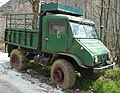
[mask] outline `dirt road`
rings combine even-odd
[[[28,74],[21,73],[16,71],[17,70],[12,70],[10,69],[9,58],[7,57],[7,53],[0,52],[0,93],[64,93],[61,90],[61,89],[54,88],[44,83],[42,83],[37,79],[36,79],[30,78],[32,77]],[[32,83],[33,82],[35,83]]]
[[[0,82],[0,93],[21,93],[16,87],[11,85],[9,82],[1,81]]]

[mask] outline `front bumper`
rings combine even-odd
[[[115,66],[115,62],[112,63],[112,64],[100,67],[97,67],[93,68],[93,73],[100,73],[104,71],[105,69],[114,68]]]

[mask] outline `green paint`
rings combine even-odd
[[[42,34],[43,39],[42,39],[44,43],[42,45],[42,51],[46,52],[55,53],[59,53],[61,52],[70,54],[74,55],[79,58],[83,65],[88,66],[95,66],[93,65],[101,63],[103,62],[102,59],[107,60],[108,58],[109,51],[104,45],[101,41],[96,38],[92,39],[94,38],[89,39],[91,38],[78,38],[78,39],[73,37],[73,35],[71,27],[69,23],[70,22],[68,16],[64,15],[65,16],[57,15],[54,15],[50,16],[45,16],[43,19],[43,24],[47,24],[45,25],[43,25],[43,30],[44,32]],[[57,34],[52,35],[48,34],[49,29],[48,24],[50,22],[61,22],[61,21],[65,23],[66,25],[66,35],[60,38],[57,38]],[[98,58],[98,62],[97,63],[93,62],[95,61],[95,56],[99,57]],[[91,24],[94,25],[93,22],[89,21],[88,21],[89,23],[87,24]],[[82,23],[82,21],[79,23],[85,24],[84,23],[84,20],[83,23]],[[83,48],[83,50],[79,49],[82,48]],[[48,40],[45,39],[47,38]],[[73,20],[74,22],[74,19]],[[76,22],[76,19],[75,20]]]
[[[66,19],[62,17],[58,18],[57,16],[55,17],[56,16],[50,17],[52,16],[47,16],[43,18],[43,24],[47,24],[45,25],[43,25],[43,30],[44,32],[42,34],[43,40],[42,38],[43,42],[42,40],[43,44],[42,47],[43,51],[54,52],[58,52],[56,51],[63,52],[67,51],[67,42],[68,44],[67,39],[67,23]],[[63,33],[59,33],[59,29],[58,32],[56,29],[56,32],[52,34],[49,33],[49,25],[48,27],[49,23],[61,23],[62,22],[63,23],[65,27],[65,31],[63,35]],[[46,40],[47,39],[49,40]]]
[[[80,9],[66,5],[62,4],[43,4],[41,7],[41,11],[47,11],[51,12],[60,13],[58,12],[70,14],[78,16],[82,16],[83,15],[83,11],[84,10]]]
[[[66,55],[71,57],[75,59],[79,66],[84,65],[82,66],[92,67],[99,64],[105,62],[107,59],[108,61],[109,54],[110,52],[100,40],[99,41],[96,35],[94,38],[95,33],[91,32],[93,31],[89,29],[93,29],[95,28],[94,25],[95,25],[93,21],[78,17],[76,16],[79,16],[83,14],[83,11],[72,7],[60,4],[45,4],[47,5],[42,5],[42,11],[40,12],[45,12],[45,15],[41,15],[41,18],[35,19],[27,18],[27,15],[33,15],[31,16],[35,15],[31,13],[27,14],[14,14],[7,17],[7,22],[11,22],[7,24],[7,28],[5,30],[5,43],[9,45],[8,49],[10,54],[10,52],[13,48],[14,50],[14,46],[20,46],[20,47],[29,49],[33,51],[37,51],[36,54],[45,53],[50,53],[54,55],[57,54]],[[25,22],[27,22],[31,20],[38,20],[38,24],[37,25],[33,24],[30,25],[33,26],[38,26],[38,28],[36,29],[25,29],[26,25],[29,25]],[[23,20],[24,23],[12,23],[13,20]],[[24,15],[25,18],[19,19],[21,18],[15,18],[11,16],[21,16],[19,15]],[[47,15],[46,12],[54,13],[58,13],[60,12],[64,14],[53,14]],[[22,28],[15,27],[16,24],[23,26]],[[82,34],[82,35],[79,34],[83,33]],[[68,15],[65,14],[70,14]]]
[[[37,49],[38,39],[38,31],[34,31],[33,33],[33,31],[29,31],[29,30],[25,32],[24,33],[23,29],[18,29],[20,30],[15,29],[17,30],[10,28],[8,29],[6,29],[5,33],[6,37],[5,38],[6,41],[4,41],[10,44],[13,44],[26,47],[29,47],[33,49]]]

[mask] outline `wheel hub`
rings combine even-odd
[[[54,73],[54,79],[57,83],[62,84],[64,80],[64,73],[62,69],[62,68],[59,67],[55,69],[53,75]]]
[[[19,57],[15,54],[13,54],[11,60],[12,64],[16,67],[19,65]]]

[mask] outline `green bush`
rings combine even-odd
[[[105,72],[104,77],[105,78],[107,78],[113,80],[119,80],[120,78],[120,68],[115,68],[117,69],[112,70],[114,69],[110,69],[110,70]]]
[[[105,73],[99,78],[95,81],[89,80],[84,79],[79,76],[81,75],[77,75],[76,83],[74,88],[76,89],[80,89],[81,90],[80,93],[120,93],[120,68],[115,68],[117,69],[112,69],[105,71]]]
[[[99,93],[120,93],[120,87],[116,85],[118,84],[115,84],[118,82],[108,79],[100,78],[102,79],[99,79],[95,82],[93,83],[92,88],[98,92]]]
[[[99,79],[94,82],[93,83],[91,87],[91,89],[95,90],[97,93],[120,93],[120,68],[116,68],[115,70],[112,69],[105,72],[105,74],[99,78]]]

